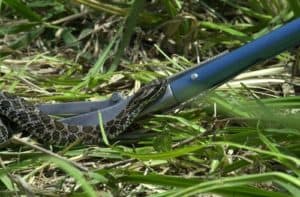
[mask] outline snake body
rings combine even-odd
[[[29,102],[18,96],[5,92],[0,92],[0,144],[6,142],[15,133],[20,132],[24,135],[28,135],[33,138],[44,144],[65,145],[72,143],[78,140],[83,144],[93,144],[98,145],[101,143],[102,139],[101,133],[98,126],[92,126],[72,125],[64,123],[52,118],[39,110],[39,109]],[[144,86],[137,91],[130,100],[127,105],[115,118],[104,125],[104,130],[108,138],[112,139],[124,132],[135,120],[143,110],[162,96],[166,90],[167,84],[166,80],[156,80],[148,85]]]

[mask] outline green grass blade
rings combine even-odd
[[[229,26],[230,25],[218,24],[206,21],[203,21],[199,23],[199,25],[200,27],[209,28],[209,29],[218,30],[228,33],[228,34],[236,37],[239,38],[244,41],[248,41],[251,40],[251,37],[244,33],[235,29],[234,28]]]
[[[110,144],[107,137],[103,124],[103,121],[101,112],[98,113],[98,118],[99,122],[98,120],[99,123],[100,131],[103,141],[105,145],[109,146]]]
[[[246,175],[235,177],[229,177],[223,178],[216,180],[209,181],[202,183],[196,185],[182,190],[178,192],[174,195],[171,196],[176,197],[180,197],[191,196],[197,194],[213,191],[217,189],[234,187],[244,185],[248,185],[253,183],[271,181],[275,181],[277,180],[287,182],[295,186],[300,188],[300,180],[296,178],[286,174],[278,172],[269,172],[271,173],[258,174]]]
[[[94,9],[99,11],[103,11],[111,14],[125,16],[127,11],[126,9],[119,8],[118,6],[114,6],[106,3],[96,1],[86,0],[76,0],[74,1],[88,6]]]
[[[217,142],[211,143],[217,145],[227,146],[244,149],[247,150],[255,152],[266,155],[270,156],[281,159],[280,158],[288,160],[290,163],[296,166],[299,166],[300,164],[300,159],[288,155],[277,153],[272,152],[264,150],[261,149],[248,146],[235,143],[230,142],[226,142],[219,141]]]
[[[137,184],[149,184],[156,185],[173,187],[180,188],[186,188],[198,185],[199,184],[203,184],[209,180],[205,180],[198,178],[184,178],[177,176],[159,175],[151,174],[145,175],[133,173],[128,175],[122,175],[116,179],[120,182],[125,182]],[[213,190],[213,192],[225,196],[229,195],[244,196],[258,196],[263,197],[261,196],[270,197],[287,197],[291,196],[283,193],[267,191],[247,186],[237,186],[230,188],[221,188],[221,185],[220,188]],[[176,191],[170,190],[172,195],[181,190],[178,189],[174,190]],[[163,192],[164,196],[169,196],[169,192]],[[157,196],[156,194],[152,196]]]
[[[144,176],[146,175],[137,175],[131,174],[133,175],[124,175],[118,178],[118,181],[122,181],[133,183],[141,183],[157,185],[166,186],[170,186],[182,188],[188,187],[197,184],[203,180],[199,179],[190,179],[179,177],[174,176],[160,175],[151,174]]]
[[[40,28],[34,30],[26,33],[26,34],[20,37],[15,41],[9,45],[11,47],[9,48],[15,49],[19,49],[23,48],[27,46],[39,36],[44,32],[44,27],[40,27]]]
[[[1,25],[0,28],[0,36],[3,36],[9,34],[15,34],[21,32],[25,32],[30,30],[34,27],[35,27],[36,24],[39,24],[37,23],[24,23],[20,24],[11,24]]]
[[[300,16],[300,4],[299,0],[288,0],[290,7],[293,11],[295,15],[295,17]]]
[[[2,183],[3,183],[8,190],[13,191],[14,191],[14,187],[12,182],[7,175],[3,174],[4,175],[0,175],[0,179]]]
[[[119,37],[120,33],[121,30],[119,30],[115,36],[112,39],[108,45],[104,50],[103,53],[100,54],[94,66],[92,67],[84,78],[83,81],[73,88],[72,87],[72,91],[76,91],[83,87],[84,87],[88,86],[91,81],[95,78],[95,76],[104,71],[104,64],[107,59],[108,59],[113,46],[115,45],[118,37]]]
[[[112,64],[109,69],[109,72],[112,72],[116,70],[126,47],[128,46],[132,35],[135,29],[138,19],[139,15],[143,9],[145,2],[145,0],[135,0],[132,5],[129,11],[123,27],[123,31],[120,43]]]
[[[185,155],[192,152],[200,150],[206,147],[205,145],[194,145],[196,146],[191,146],[178,149],[170,151],[168,151],[160,153],[154,153],[142,154],[128,153],[124,152],[123,155],[132,157],[137,159],[146,160],[152,160],[150,159],[158,160],[169,159]]]
[[[54,163],[60,168],[67,173],[72,177],[76,179],[77,182],[81,184],[82,189],[86,192],[89,197],[97,197],[97,195],[93,188],[92,187],[89,183],[84,177],[84,174],[80,171],[68,163],[67,163],[64,161],[60,160],[56,158],[50,158],[50,161]]]
[[[165,53],[158,45],[154,45],[154,46],[166,59],[174,65],[177,69],[181,71],[185,70],[185,68],[179,64]]]
[[[4,2],[12,8],[16,10],[18,14],[26,18],[31,21],[40,22],[42,21],[42,17],[31,9],[31,8],[26,5],[26,4],[19,0],[3,0]]]
[[[280,153],[280,152],[276,147],[266,136],[262,134],[262,132],[258,130],[258,135],[262,142],[267,146],[269,150],[275,153]]]
[[[164,0],[162,1],[167,10],[168,14],[172,17],[175,17],[179,12],[181,8],[181,1],[176,1],[178,0],[173,1],[169,0]]]

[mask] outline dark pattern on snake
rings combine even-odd
[[[94,126],[71,125],[60,122],[48,116],[33,105],[22,98],[5,92],[0,92],[0,144],[6,142],[17,131],[30,136],[42,143],[47,144],[62,145],[66,145],[79,140],[83,144],[92,144],[99,145],[102,140],[101,134],[98,126]],[[157,80],[139,89],[133,96],[128,103],[125,109],[120,112],[115,119],[110,121],[104,125],[104,129],[108,138],[112,139],[124,132],[135,120],[143,110],[162,96],[165,92],[167,85],[167,80]]]

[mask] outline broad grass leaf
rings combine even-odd
[[[28,6],[20,0],[3,0],[4,2],[5,3],[12,8],[15,9],[18,14],[26,18],[30,21],[40,22],[42,21],[42,17],[37,13],[35,12]]]

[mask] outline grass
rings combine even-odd
[[[5,196],[153,196],[192,196],[196,194],[226,196],[266,196],[279,197],[298,196],[300,192],[300,162],[299,85],[299,50],[293,49],[255,66],[235,79],[213,91],[185,103],[168,112],[156,114],[141,120],[117,141],[105,146],[46,147],[26,138],[14,137],[11,144],[0,149],[0,195]],[[98,100],[107,98],[114,92],[119,91],[128,94],[154,79],[175,74],[224,51],[231,50],[270,31],[283,23],[299,16],[300,8],[299,2],[294,0],[242,1],[238,0],[194,1],[169,0],[157,1],[101,1],[79,0],[71,2],[65,1],[38,1],[2,0],[0,4],[0,89],[15,93],[37,103],[48,102],[61,102],[81,100]]]

